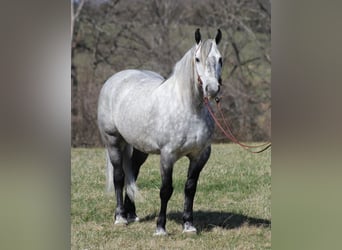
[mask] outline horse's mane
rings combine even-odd
[[[195,47],[192,47],[191,49],[187,51],[187,52],[175,65],[173,69],[173,71],[170,77],[171,78],[175,78],[180,81],[184,83],[184,82],[193,81],[193,77],[194,67],[192,57],[193,59],[194,55]]]

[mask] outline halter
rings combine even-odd
[[[197,52],[201,46],[197,46],[199,47],[195,50],[195,64],[196,72],[198,76],[197,81],[197,83],[200,87],[202,93],[204,94],[203,87],[203,82],[201,78],[199,73],[198,72],[196,61],[196,56]],[[218,81],[220,85],[222,80],[220,80],[221,79],[221,77]]]
[[[196,72],[198,76],[197,82],[198,80],[198,84],[201,88],[202,93],[203,91],[203,82],[198,72],[196,62],[195,64]],[[195,51],[195,63],[196,61],[196,56],[197,52],[200,47],[199,45],[198,47]]]
[[[201,79],[199,74],[198,73],[197,71],[198,77],[198,84],[201,88],[203,92],[202,86],[203,88],[203,83]],[[196,68],[196,70],[197,70],[197,69]]]

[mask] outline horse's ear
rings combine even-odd
[[[218,45],[220,43],[222,36],[221,30],[219,28],[216,36],[215,39],[216,44]]]
[[[201,40],[201,37],[200,30],[198,27],[195,32],[195,39],[197,44],[199,44]]]

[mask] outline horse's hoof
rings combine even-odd
[[[139,217],[135,216],[136,217],[128,217],[127,219],[128,223],[139,222],[140,221]]]
[[[114,226],[115,225],[127,225],[128,223],[127,219],[119,215],[118,214],[115,218]]]
[[[184,226],[183,233],[192,234],[196,234],[197,232],[197,230],[191,223],[187,222],[183,224],[185,225]]]
[[[167,234],[168,233],[164,230],[166,229],[161,228],[157,228],[155,234],[154,232],[153,236],[166,236]]]

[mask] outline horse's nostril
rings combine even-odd
[[[218,85],[218,91],[217,92],[221,91],[220,90],[220,85]]]

